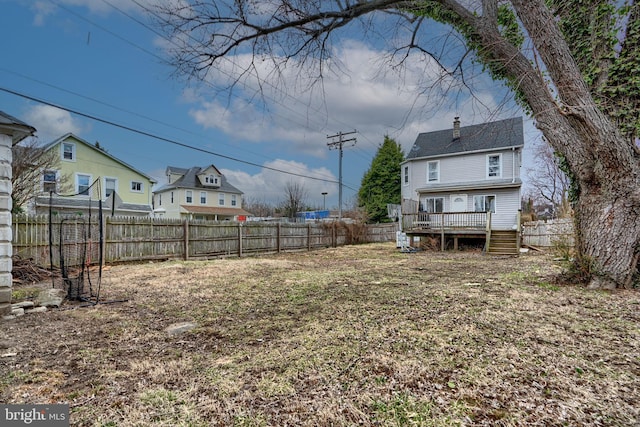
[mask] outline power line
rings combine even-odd
[[[180,46],[175,43],[175,42],[145,23],[135,18],[111,3],[109,0],[102,0],[102,2],[107,4],[143,27],[179,48]],[[140,4],[138,0],[132,0],[136,5],[146,12],[152,15],[161,21],[167,23],[167,21],[156,13],[148,8]],[[287,105],[265,95],[266,98],[279,105],[297,114],[298,112]],[[202,42],[183,30],[178,31],[201,46],[206,47]],[[256,79],[262,84],[269,86],[277,90],[277,88],[269,82],[265,80],[261,80],[258,75],[253,74]],[[238,64],[226,56],[225,56],[220,59],[227,61],[237,68]],[[284,95],[298,104],[298,99],[285,92]],[[365,140],[378,149],[378,145],[365,136]],[[233,78],[235,77],[219,69],[217,70],[229,77]],[[338,119],[333,118],[337,123],[346,124]],[[374,156],[369,156],[366,160],[372,160]],[[318,112],[318,110],[314,108],[314,112]]]
[[[102,101],[98,99],[81,94],[77,92],[66,89],[56,85],[51,84],[17,72],[0,67],[0,71],[2,71],[22,78],[57,90],[66,93],[73,95],[77,97],[91,101],[98,104],[106,106],[120,112],[139,117],[157,124],[205,139],[205,136],[184,128],[170,124],[165,121],[158,120],[148,116]],[[270,160],[274,160],[273,158],[243,148],[244,152]],[[219,143],[233,148],[231,145],[224,142]]]
[[[187,144],[168,138],[157,135],[128,126],[104,119],[50,102],[6,88],[0,86],[1,91],[36,102],[53,107],[93,120],[112,126],[117,127],[135,133],[162,141],[185,148],[234,161],[240,163],[289,175],[330,183],[338,183],[337,181],[324,178],[310,176],[283,170],[247,161]],[[351,190],[358,191],[350,187]]]
[[[146,53],[162,62],[167,63],[165,59],[154,53],[119,35],[81,15],[54,0],[49,0],[54,4],[74,16],[100,29],[126,43]],[[180,46],[173,41],[157,31],[106,0],[101,1],[141,26],[179,48]],[[265,98],[269,99],[276,104],[280,105],[294,114],[299,114],[299,111],[292,108],[287,105],[265,95]],[[155,122],[159,122],[154,119],[146,117],[136,113],[132,113],[117,107],[109,105],[111,107]],[[134,0],[135,3],[142,9],[160,19],[161,17],[144,7]],[[209,81],[202,81],[207,85],[216,90],[224,90]],[[271,160],[276,160],[262,154],[254,153],[247,150],[248,152],[260,157]],[[231,74],[222,70],[218,70],[223,74],[231,78],[235,78]],[[280,115],[282,114],[272,113],[281,117],[286,120],[291,120],[291,118]],[[56,88],[81,97],[85,97],[63,89]],[[233,65],[238,65],[227,58],[223,58]],[[86,98],[105,105],[105,103],[96,100],[92,98]],[[192,36],[183,32],[182,33],[196,41]],[[185,131],[184,129],[176,128],[191,134],[195,134],[190,131]],[[297,102],[299,101],[289,95],[287,95]],[[329,179],[326,182],[336,182]],[[267,81],[262,83],[270,85]],[[302,174],[296,174],[299,176],[306,176]],[[168,126],[165,122],[161,124]],[[234,96],[239,97],[238,95],[232,94]],[[347,187],[356,191],[351,187]]]

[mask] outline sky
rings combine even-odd
[[[163,36],[136,3],[130,0],[1,0],[0,31],[3,38],[3,59],[0,65],[0,109],[36,128],[39,141],[46,144],[70,132],[91,143],[98,142],[111,154],[164,184],[166,167],[216,166],[234,186],[244,192],[245,200],[275,204],[284,199],[286,184],[299,183],[304,187],[309,207],[336,209],[338,205],[339,151],[328,146],[341,131],[357,141],[344,145],[342,166],[343,184],[343,209],[354,205],[361,181],[386,134],[398,142],[407,154],[419,133],[451,128],[455,116],[460,116],[462,126],[522,115],[505,96],[504,87],[479,74],[473,97],[460,90],[443,91],[442,86],[428,91],[420,90],[440,76],[432,63],[417,55],[410,55],[401,71],[385,66],[385,46],[359,35],[357,27],[343,34],[333,45],[333,61],[340,64],[340,71],[326,73],[321,85],[309,86],[304,69],[297,68],[294,60],[277,81],[248,76],[231,91],[225,90],[237,77],[237,69],[250,58],[239,54],[224,61],[202,82],[185,80],[168,62],[171,40]],[[540,140],[540,134],[525,117],[525,165],[532,163],[532,145]],[[271,71],[265,62],[260,74],[265,77]],[[149,5],[160,0],[137,0]]]

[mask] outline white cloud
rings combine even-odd
[[[46,20],[57,12],[59,8],[58,3],[62,8],[69,7],[83,7],[89,10],[93,14],[104,15],[120,11],[141,13],[141,6],[145,8],[151,8],[155,5],[159,4],[166,3],[166,0],[138,0],[134,2],[130,0],[111,0],[107,1],[99,0],[57,0],[57,4],[47,0],[39,0],[31,3],[31,9],[34,14],[34,25],[39,26],[44,25]]]
[[[481,122],[501,102],[494,97],[502,95],[495,88],[479,89],[474,98],[470,98],[464,87],[453,87],[455,82],[442,73],[438,65],[428,57],[413,54],[406,58],[404,69],[397,72],[386,63],[385,52],[355,41],[345,41],[334,51],[334,62],[340,62],[340,72],[326,72],[321,85],[309,88],[315,75],[311,69],[298,67],[292,62],[280,71],[278,80],[258,81],[255,75],[247,74],[236,85],[233,96],[220,89],[218,97],[204,99],[204,92],[200,92],[199,97],[189,96],[190,101],[199,100],[190,113],[195,121],[205,128],[216,128],[235,138],[258,143],[286,143],[293,157],[296,153],[306,153],[323,159],[327,154],[326,146],[318,141],[328,134],[358,129],[360,141],[374,143],[360,145],[373,154],[375,145],[381,143],[386,133],[397,140],[407,151],[419,133],[451,126],[454,116],[461,116],[465,125]],[[227,88],[232,84],[235,76],[252,61],[260,76],[274,76],[273,63],[268,59],[261,62],[249,55],[239,55],[224,60],[210,71],[208,84],[212,87]]]
[[[43,105],[35,105],[28,110],[24,116],[27,123],[36,128],[38,137],[41,141],[48,142],[67,133],[72,133],[79,135],[86,129],[77,120],[73,118],[69,112],[51,106]]]
[[[285,174],[269,169],[262,169],[259,173],[252,175],[243,171],[223,169],[221,171],[229,182],[244,192],[244,199],[275,204],[284,199],[286,185],[291,182],[300,183],[307,194],[307,203],[319,207],[321,206],[321,192],[327,192],[332,195],[336,194],[338,190],[337,179],[329,169],[323,167],[317,168],[312,168],[300,162],[278,159],[264,164],[265,167],[294,173],[298,175]],[[304,177],[311,177],[320,178],[331,182],[323,181]]]

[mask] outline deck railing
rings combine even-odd
[[[488,222],[490,224],[490,217],[489,213],[483,212],[445,212],[437,213],[419,212],[417,213],[403,214],[403,230],[426,230],[430,229],[439,230],[467,229],[480,230],[486,230]]]

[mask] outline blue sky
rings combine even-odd
[[[163,183],[166,166],[182,167],[216,165],[249,200],[276,203],[283,198],[287,182],[300,182],[308,193],[307,203],[321,208],[323,202],[322,192],[327,192],[326,207],[338,207],[338,151],[329,149],[327,136],[357,130],[355,146],[345,147],[343,162],[343,204],[352,205],[360,182],[385,135],[392,137],[408,152],[418,133],[450,127],[455,116],[461,116],[462,126],[517,115],[517,108],[498,108],[504,101],[504,89],[485,78],[479,78],[474,101],[463,94],[450,95],[434,90],[416,98],[417,89],[436,73],[421,57],[410,57],[402,75],[389,72],[382,62],[383,49],[348,36],[336,43],[334,54],[341,62],[344,73],[327,74],[322,87],[306,88],[299,69],[287,69],[279,83],[262,81],[263,96],[256,97],[257,80],[249,78],[232,93],[213,89],[227,86],[234,75],[234,66],[248,59],[239,55],[224,62],[205,84],[188,83],[174,75],[174,69],[166,63],[168,41],[144,26],[152,25],[136,4],[129,0],[1,0],[0,28],[3,38],[3,60],[0,66],[0,87],[24,96],[0,90],[0,109],[36,127],[39,139],[45,144],[70,131],[91,143],[98,141],[112,154]],[[213,154],[196,151],[91,119],[23,97],[37,99],[107,121],[202,149]],[[539,133],[525,121],[526,147],[539,139]],[[531,162],[530,149],[525,151],[525,162]],[[159,0],[144,0],[149,4]]]

